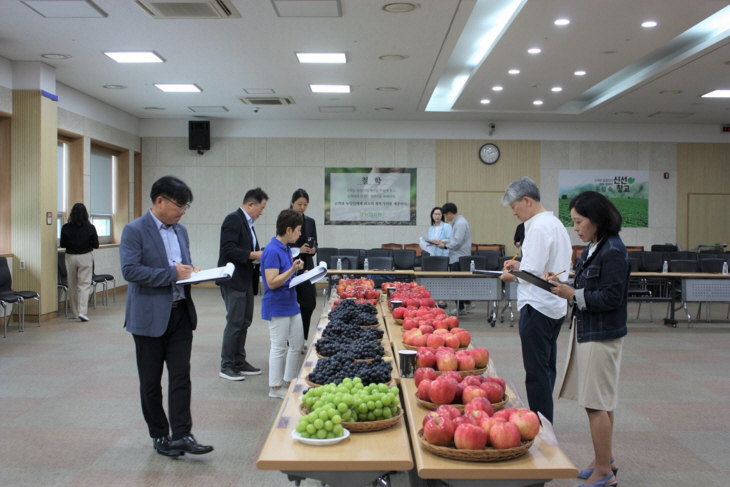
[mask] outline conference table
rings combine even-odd
[[[299,375],[291,384],[257,459],[257,468],[264,470],[279,470],[294,481],[307,478],[316,479],[333,487],[347,487],[362,486],[382,478],[387,485],[387,474],[392,471],[408,471],[411,487],[424,486],[429,479],[443,479],[457,487],[486,486],[522,487],[543,485],[550,480],[558,478],[575,478],[578,471],[558,446],[549,446],[539,437],[524,456],[516,459],[489,463],[475,463],[451,460],[434,455],[422,449],[415,435],[427,411],[415,402],[415,384],[412,378],[401,378],[397,356],[402,346],[402,327],[395,324],[384,296],[378,306],[378,315],[385,332],[383,345],[393,360],[393,380],[400,385],[404,415],[393,427],[380,431],[365,433],[354,433],[336,445],[322,447],[305,445],[294,440],[291,435],[300,415],[299,408],[302,395],[309,387],[305,379],[315,366],[318,359],[313,345],[327,324],[327,314],[333,301],[330,301],[319,321]],[[508,394],[512,398],[518,397],[510,388]]]

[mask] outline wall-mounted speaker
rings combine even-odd
[[[210,150],[210,121],[189,121],[189,150],[205,151]]]

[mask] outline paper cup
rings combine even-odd
[[[416,351],[412,350],[399,350],[399,360],[400,372],[401,378],[411,378],[414,376],[414,372],[416,360]]]
[[[402,302],[398,300],[391,300],[391,308],[394,309],[402,306]]]

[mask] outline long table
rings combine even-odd
[[[365,485],[392,471],[410,471],[413,467],[407,428],[404,419],[400,419],[394,426],[386,430],[368,433],[354,433],[348,438],[332,446],[312,446],[303,444],[293,439],[291,434],[300,416],[299,408],[302,394],[309,388],[304,378],[312,371],[318,359],[313,344],[320,337],[327,322],[328,307],[320,319],[297,379],[291,384],[257,460],[257,468],[264,470],[279,470],[293,480],[308,478],[316,479],[333,487],[349,487]],[[398,378],[398,368],[394,367],[393,377]],[[383,341],[388,344],[386,334]]]
[[[551,480],[561,478],[576,478],[578,471],[561,449],[557,446],[546,445],[539,437],[525,455],[517,459],[488,463],[476,463],[452,460],[434,455],[423,448],[416,435],[421,428],[422,421],[428,411],[419,406],[415,399],[416,387],[413,378],[400,378],[400,385],[410,432],[411,446],[416,463],[415,474],[411,479],[438,479],[447,480],[449,484],[456,487],[496,486],[503,487],[517,487],[540,486]],[[382,302],[382,311],[395,354],[405,348],[402,343],[403,330],[401,326],[396,324],[387,306],[387,302]],[[518,397],[516,393],[508,388],[507,394],[512,398]],[[494,366],[490,361],[490,368]]]

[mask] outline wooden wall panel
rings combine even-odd
[[[717,233],[720,229],[715,227],[722,224],[723,219],[718,212],[729,212],[730,208],[726,205],[719,208],[706,206],[712,201],[721,206],[725,200],[721,195],[730,195],[730,144],[701,144],[679,143],[677,149],[677,240],[684,248],[691,249],[699,243],[717,243],[720,238],[726,239],[722,243],[730,243],[730,231],[726,224],[724,233]],[[713,223],[705,216],[710,213],[720,220]]]
[[[505,245],[507,254],[513,254],[517,252],[513,244],[514,231],[519,222],[512,213],[511,209],[501,206],[501,198],[508,184],[521,176],[528,176],[540,185],[540,141],[493,141],[500,149],[501,155],[499,161],[492,165],[485,165],[479,160],[478,150],[486,142],[482,140],[437,140],[436,145],[436,201],[439,206],[448,201],[453,201],[470,224],[473,243],[499,243]]]
[[[730,195],[688,194],[688,211],[692,216],[688,225],[688,249],[692,249],[702,244],[730,243]]]
[[[1,118],[0,121],[0,254],[5,253],[10,253],[12,249],[11,237],[12,233],[11,206],[12,202],[11,183],[12,179],[11,162],[11,122],[10,118]]]

